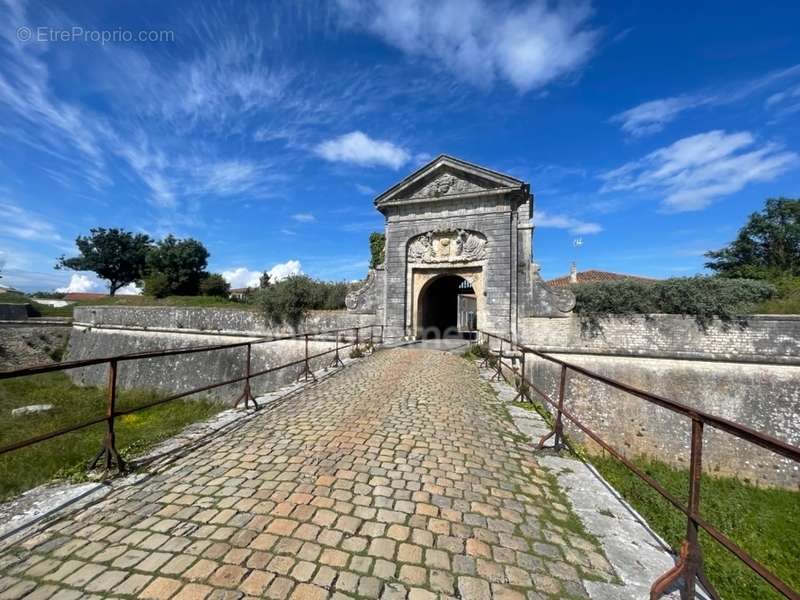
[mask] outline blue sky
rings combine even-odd
[[[235,286],[245,285],[264,268],[278,275],[299,271],[325,279],[357,279],[366,275],[369,231],[382,229],[382,219],[372,206],[373,197],[437,154],[446,153],[528,180],[536,196],[534,254],[547,278],[565,274],[574,258],[580,267],[664,277],[701,273],[704,251],[724,245],[768,196],[800,197],[800,4],[796,3],[684,3],[492,2],[488,0],[279,2],[31,2],[0,0],[0,263],[4,284],[28,290],[98,291],[102,285],[90,275],[53,270],[57,256],[75,254],[74,237],[98,226],[198,238],[211,250],[210,270],[224,273]]]

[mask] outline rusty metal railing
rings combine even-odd
[[[379,343],[383,343],[383,325],[367,325],[362,326],[296,334],[271,338],[258,338],[251,341],[201,346],[190,346],[171,349],[124,354],[108,357],[71,361],[0,372],[0,380],[8,379],[106,364],[108,365],[105,415],[0,447],[1,455],[86,428],[106,421],[106,432],[99,452],[89,464],[90,470],[103,458],[106,470],[110,470],[115,465],[118,472],[125,471],[125,464],[116,447],[115,430],[115,420],[119,417],[192,395],[244,381],[244,388],[233,407],[244,401],[246,410],[252,402],[254,410],[260,408],[251,390],[251,379],[287,368],[303,366],[296,380],[316,378],[310,366],[310,361],[331,354],[335,355],[328,368],[342,366],[340,351],[350,348],[360,349],[360,330],[369,329],[369,345],[375,344],[375,327],[380,329]],[[116,405],[118,365],[123,362],[233,349],[245,347],[244,375],[171,395],[130,408],[119,410]],[[254,372],[251,364],[252,346],[266,343],[298,339],[304,340],[304,356],[300,359]],[[335,348],[309,355],[309,338],[332,337]],[[340,337],[347,341],[347,335],[352,335],[353,343],[340,345]]]
[[[530,388],[556,410],[552,430],[539,441],[538,447],[542,449],[547,439],[554,438],[555,448],[563,448],[566,444],[563,421],[565,417],[591,439],[641,479],[687,517],[686,534],[679,551],[677,564],[652,583],[650,598],[656,600],[665,594],[674,584],[683,578],[682,599],[696,599],[696,582],[699,580],[704,589],[714,598],[719,600],[719,596],[704,572],[702,551],[698,533],[702,530],[759,576],[783,597],[793,600],[800,600],[800,594],[702,517],[699,512],[701,493],[702,455],[704,426],[710,426],[796,462],[800,463],[800,448],[745,426],[691,407],[682,403],[653,394],[515,342],[506,337],[481,330],[478,343],[488,340],[491,359],[482,363],[495,369],[492,379],[506,379],[502,368],[506,367],[520,379],[517,398],[522,397],[532,402],[528,390]],[[567,375],[570,371],[574,372],[691,419],[691,436],[688,501],[686,505],[664,488],[657,480],[645,473],[577,418],[565,405]],[[534,384],[525,374],[525,357],[527,353],[560,366],[558,397],[556,401]],[[522,368],[521,374],[515,365],[504,363],[503,359],[512,357],[511,352],[520,356]],[[491,339],[499,342],[497,349],[491,349]]]

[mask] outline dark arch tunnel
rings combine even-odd
[[[474,315],[471,319],[464,313],[469,312],[475,314],[475,305],[474,292],[469,283],[463,277],[456,275],[443,275],[427,283],[420,292],[418,312],[419,334],[422,338],[465,337],[466,331],[465,322],[475,319]]]

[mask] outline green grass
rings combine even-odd
[[[0,381],[0,447],[103,415],[105,411],[105,389],[75,386],[63,371]],[[0,499],[5,499],[55,478],[80,478],[87,463],[99,450],[105,431],[105,423],[96,425],[25,448],[0,455]],[[116,422],[117,447],[126,459],[155,443],[177,433],[188,424],[206,419],[223,408],[221,404],[204,399],[190,399],[171,402],[118,418]],[[119,409],[134,407],[164,396],[152,391],[133,390],[119,392],[117,405]],[[31,404],[54,404],[54,410],[48,413],[11,418],[10,411],[14,408]]]
[[[756,559],[776,574],[795,590],[800,589],[800,492],[755,487],[736,479],[704,476],[701,482],[701,515]],[[591,461],[601,473],[673,548],[678,548],[685,534],[686,526],[685,517],[616,460],[610,457],[592,457]],[[759,600],[783,598],[731,554],[707,535],[701,532],[701,543],[704,553],[706,573],[721,596],[727,600]],[[678,498],[686,502],[688,494],[688,472],[655,461],[635,460],[635,464],[656,479]]]
[[[35,302],[33,298],[23,294],[11,292],[0,295],[0,303],[26,303],[31,305],[33,316],[46,317],[72,317],[75,306],[150,306],[227,308],[243,310],[256,310],[252,304],[231,300],[226,298],[207,296],[171,296],[160,299],[142,295],[136,296],[109,297],[90,301],[79,301],[64,307],[53,307]]]
[[[778,298],[766,301],[758,305],[753,312],[756,314],[777,314],[800,315],[800,298],[794,297],[789,297],[785,298]]]

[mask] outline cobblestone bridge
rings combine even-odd
[[[584,531],[552,476],[540,465],[490,386],[480,379],[475,365],[455,355],[423,349],[384,350],[264,409],[240,427],[192,451],[167,468],[50,524],[44,531],[5,549],[0,557],[0,598],[55,598],[102,597],[181,598],[230,598],[253,597],[312,599],[349,597],[422,600],[431,598],[496,599],[585,598],[584,580],[613,580],[612,569],[596,543]]]

